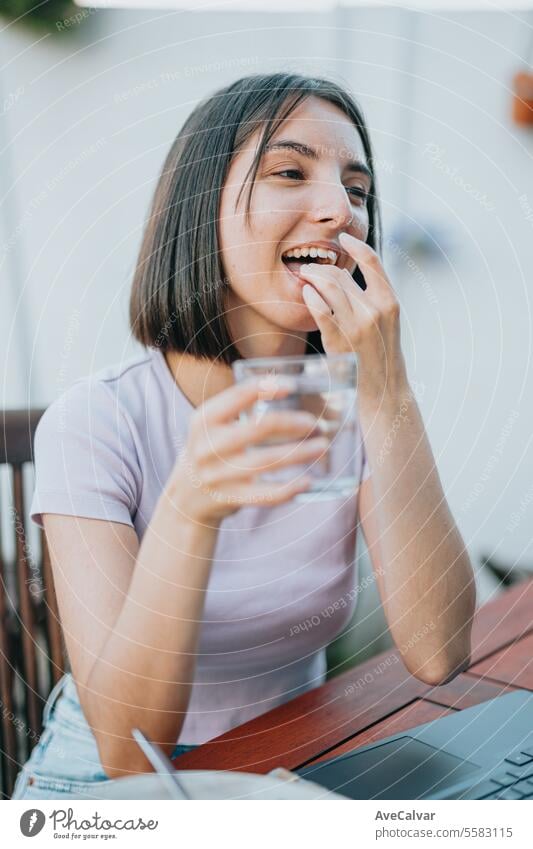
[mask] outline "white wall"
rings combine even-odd
[[[417,72],[410,172],[409,211],[421,229],[433,220],[445,222],[450,248],[440,268],[430,264],[426,276],[437,302],[421,295],[415,279],[404,284],[403,295],[412,330],[411,359],[417,377],[427,386],[423,407],[443,475],[456,514],[473,552],[490,554],[497,559],[533,563],[533,511],[520,500],[531,497],[533,481],[533,408],[531,356],[531,273],[533,266],[533,214],[528,221],[525,206],[533,203],[533,133],[511,125],[509,85],[526,47],[527,31],[520,21],[504,15],[462,15],[457,23],[418,22]]]
[[[455,14],[446,20],[383,9],[343,11],[330,15],[287,15],[99,12],[91,15],[86,28],[33,42],[33,36],[11,25],[0,34],[3,95],[0,113],[0,144],[8,146],[0,174],[3,217],[0,221],[2,403],[6,406],[46,404],[79,376],[130,354],[126,305],[142,225],[162,160],[183,119],[199,98],[244,73],[289,68],[331,76],[352,86],[367,112],[381,169],[388,265],[402,302],[405,349],[450,501],[475,559],[493,551],[503,559],[532,557],[533,501],[530,278],[533,256],[533,216],[528,220],[526,200],[533,207],[532,135],[510,123],[510,79],[526,49],[527,31],[523,20],[500,13]],[[413,239],[426,233],[426,250],[415,250]],[[427,255],[427,238],[434,238],[438,260]]]

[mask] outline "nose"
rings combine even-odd
[[[345,188],[342,184],[327,183],[322,183],[315,188],[317,204],[313,209],[312,214],[313,220],[319,223],[332,223],[336,228],[341,229],[348,226],[352,223],[354,215],[350,201]]]

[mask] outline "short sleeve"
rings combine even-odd
[[[31,519],[41,527],[43,513],[52,513],[114,521],[132,525],[138,501],[140,471],[132,433],[126,416],[117,398],[104,382],[87,379],[75,384],[48,407],[37,425],[34,442],[35,486],[30,511]]]

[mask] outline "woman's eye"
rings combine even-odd
[[[365,204],[368,199],[368,193],[363,189],[359,187],[346,187],[347,192],[353,197]],[[275,172],[274,176],[286,176],[290,179],[294,179],[299,180],[304,179],[304,175],[302,171],[298,169],[284,169],[283,171]]]
[[[286,169],[280,172],[276,172],[276,176],[295,175],[297,177],[291,176],[290,179],[300,179],[303,177],[303,173],[297,169]]]
[[[352,195],[352,197],[356,198],[360,200],[364,203],[366,203],[368,199],[368,193],[363,189],[356,187],[348,187],[347,189],[348,193]]]

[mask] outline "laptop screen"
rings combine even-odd
[[[431,798],[432,794],[465,779],[470,774],[480,769],[476,764],[463,760],[410,737],[406,736],[369,749],[298,771],[305,778],[353,799],[402,799]]]

